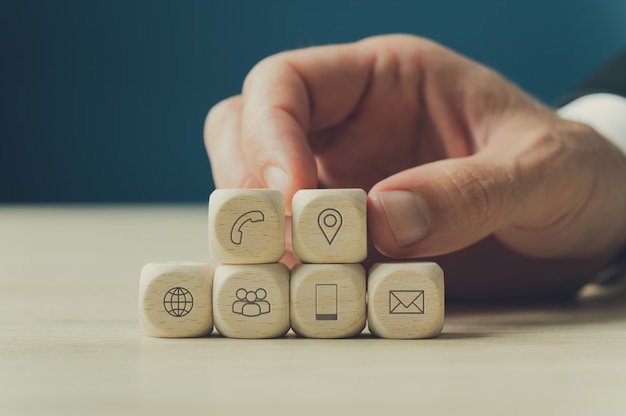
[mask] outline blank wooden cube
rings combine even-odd
[[[211,254],[217,262],[231,264],[246,264],[273,263],[279,261],[283,257],[285,250],[285,217],[284,198],[281,192],[277,190],[261,189],[217,189],[211,195],[209,201],[209,245]]]
[[[290,287],[290,295],[291,303],[290,307],[291,325],[294,332],[300,336],[315,338],[343,338],[355,336],[361,333],[365,326],[366,318],[366,281],[365,272],[362,266],[358,264],[298,264],[292,269]]]
[[[435,263],[429,262],[415,262],[413,263],[379,263],[371,267],[368,278],[368,323],[369,329],[374,335],[385,338],[406,339],[428,338],[437,336],[442,331],[444,320],[444,278],[442,269]]]
[[[213,269],[209,264],[187,262],[177,263],[148,263],[142,269],[140,278],[139,305],[140,325],[145,335],[156,337],[176,338],[181,337],[195,337],[207,335],[211,332],[213,327],[212,310],[212,289]]]
[[[366,193],[361,189],[317,189],[313,190],[301,190],[296,193],[292,201],[292,240],[294,253],[303,263],[357,263],[363,261],[367,256]]]
[[[239,265],[219,265],[215,272],[213,292],[213,302],[215,327],[221,335],[233,338],[273,338],[283,336],[290,328],[289,311],[289,269],[281,263],[273,264]]]

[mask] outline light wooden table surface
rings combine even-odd
[[[138,278],[142,264],[156,260],[207,260],[206,206],[139,207],[0,207],[0,415],[243,414],[332,414],[579,415],[626,415],[626,296],[619,293],[575,303],[540,307],[480,308],[448,309],[443,335],[433,340],[403,341],[376,339],[367,336],[346,340],[314,340],[293,338],[270,340],[236,340],[214,337],[199,339],[150,339],[140,335],[137,317]]]

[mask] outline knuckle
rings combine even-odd
[[[241,110],[241,103],[240,96],[235,96],[224,99],[213,106],[207,115],[205,124],[211,127],[218,125]]]
[[[222,130],[224,124],[234,117],[238,117],[238,114],[241,112],[242,104],[240,96],[234,96],[222,100],[211,108],[206,117],[204,125],[204,137],[207,147],[212,141],[218,131]]]
[[[493,209],[492,197],[489,190],[490,184],[488,179],[482,178],[466,177],[464,180],[465,183],[457,184],[456,192],[462,199],[468,219],[475,227],[480,228],[486,223],[491,216]]]
[[[277,72],[277,68],[285,64],[285,54],[290,52],[283,52],[277,54],[271,55],[262,59],[253,66],[244,79],[242,90],[244,97],[254,83],[255,84],[258,78],[262,78],[269,73]]]
[[[457,206],[457,211],[472,228],[482,228],[492,222],[494,218],[502,218],[501,211],[506,205],[504,201],[512,196],[513,186],[503,185],[502,181],[512,181],[512,176],[504,174],[495,168],[465,166],[444,170],[449,180],[446,190],[452,206]]]

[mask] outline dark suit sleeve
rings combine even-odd
[[[590,94],[597,93],[610,93],[626,97],[626,48],[621,53],[614,57],[603,66],[597,70],[585,81],[563,99],[561,104],[565,104],[579,97]]]

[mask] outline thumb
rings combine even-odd
[[[514,222],[523,214],[527,192],[515,179],[514,168],[503,163],[495,164],[484,154],[478,153],[468,157],[443,160],[423,165],[400,172],[376,184],[369,192],[368,205],[368,217],[370,237],[375,247],[385,256],[401,258],[434,256],[449,253],[470,245],[499,229]]]

